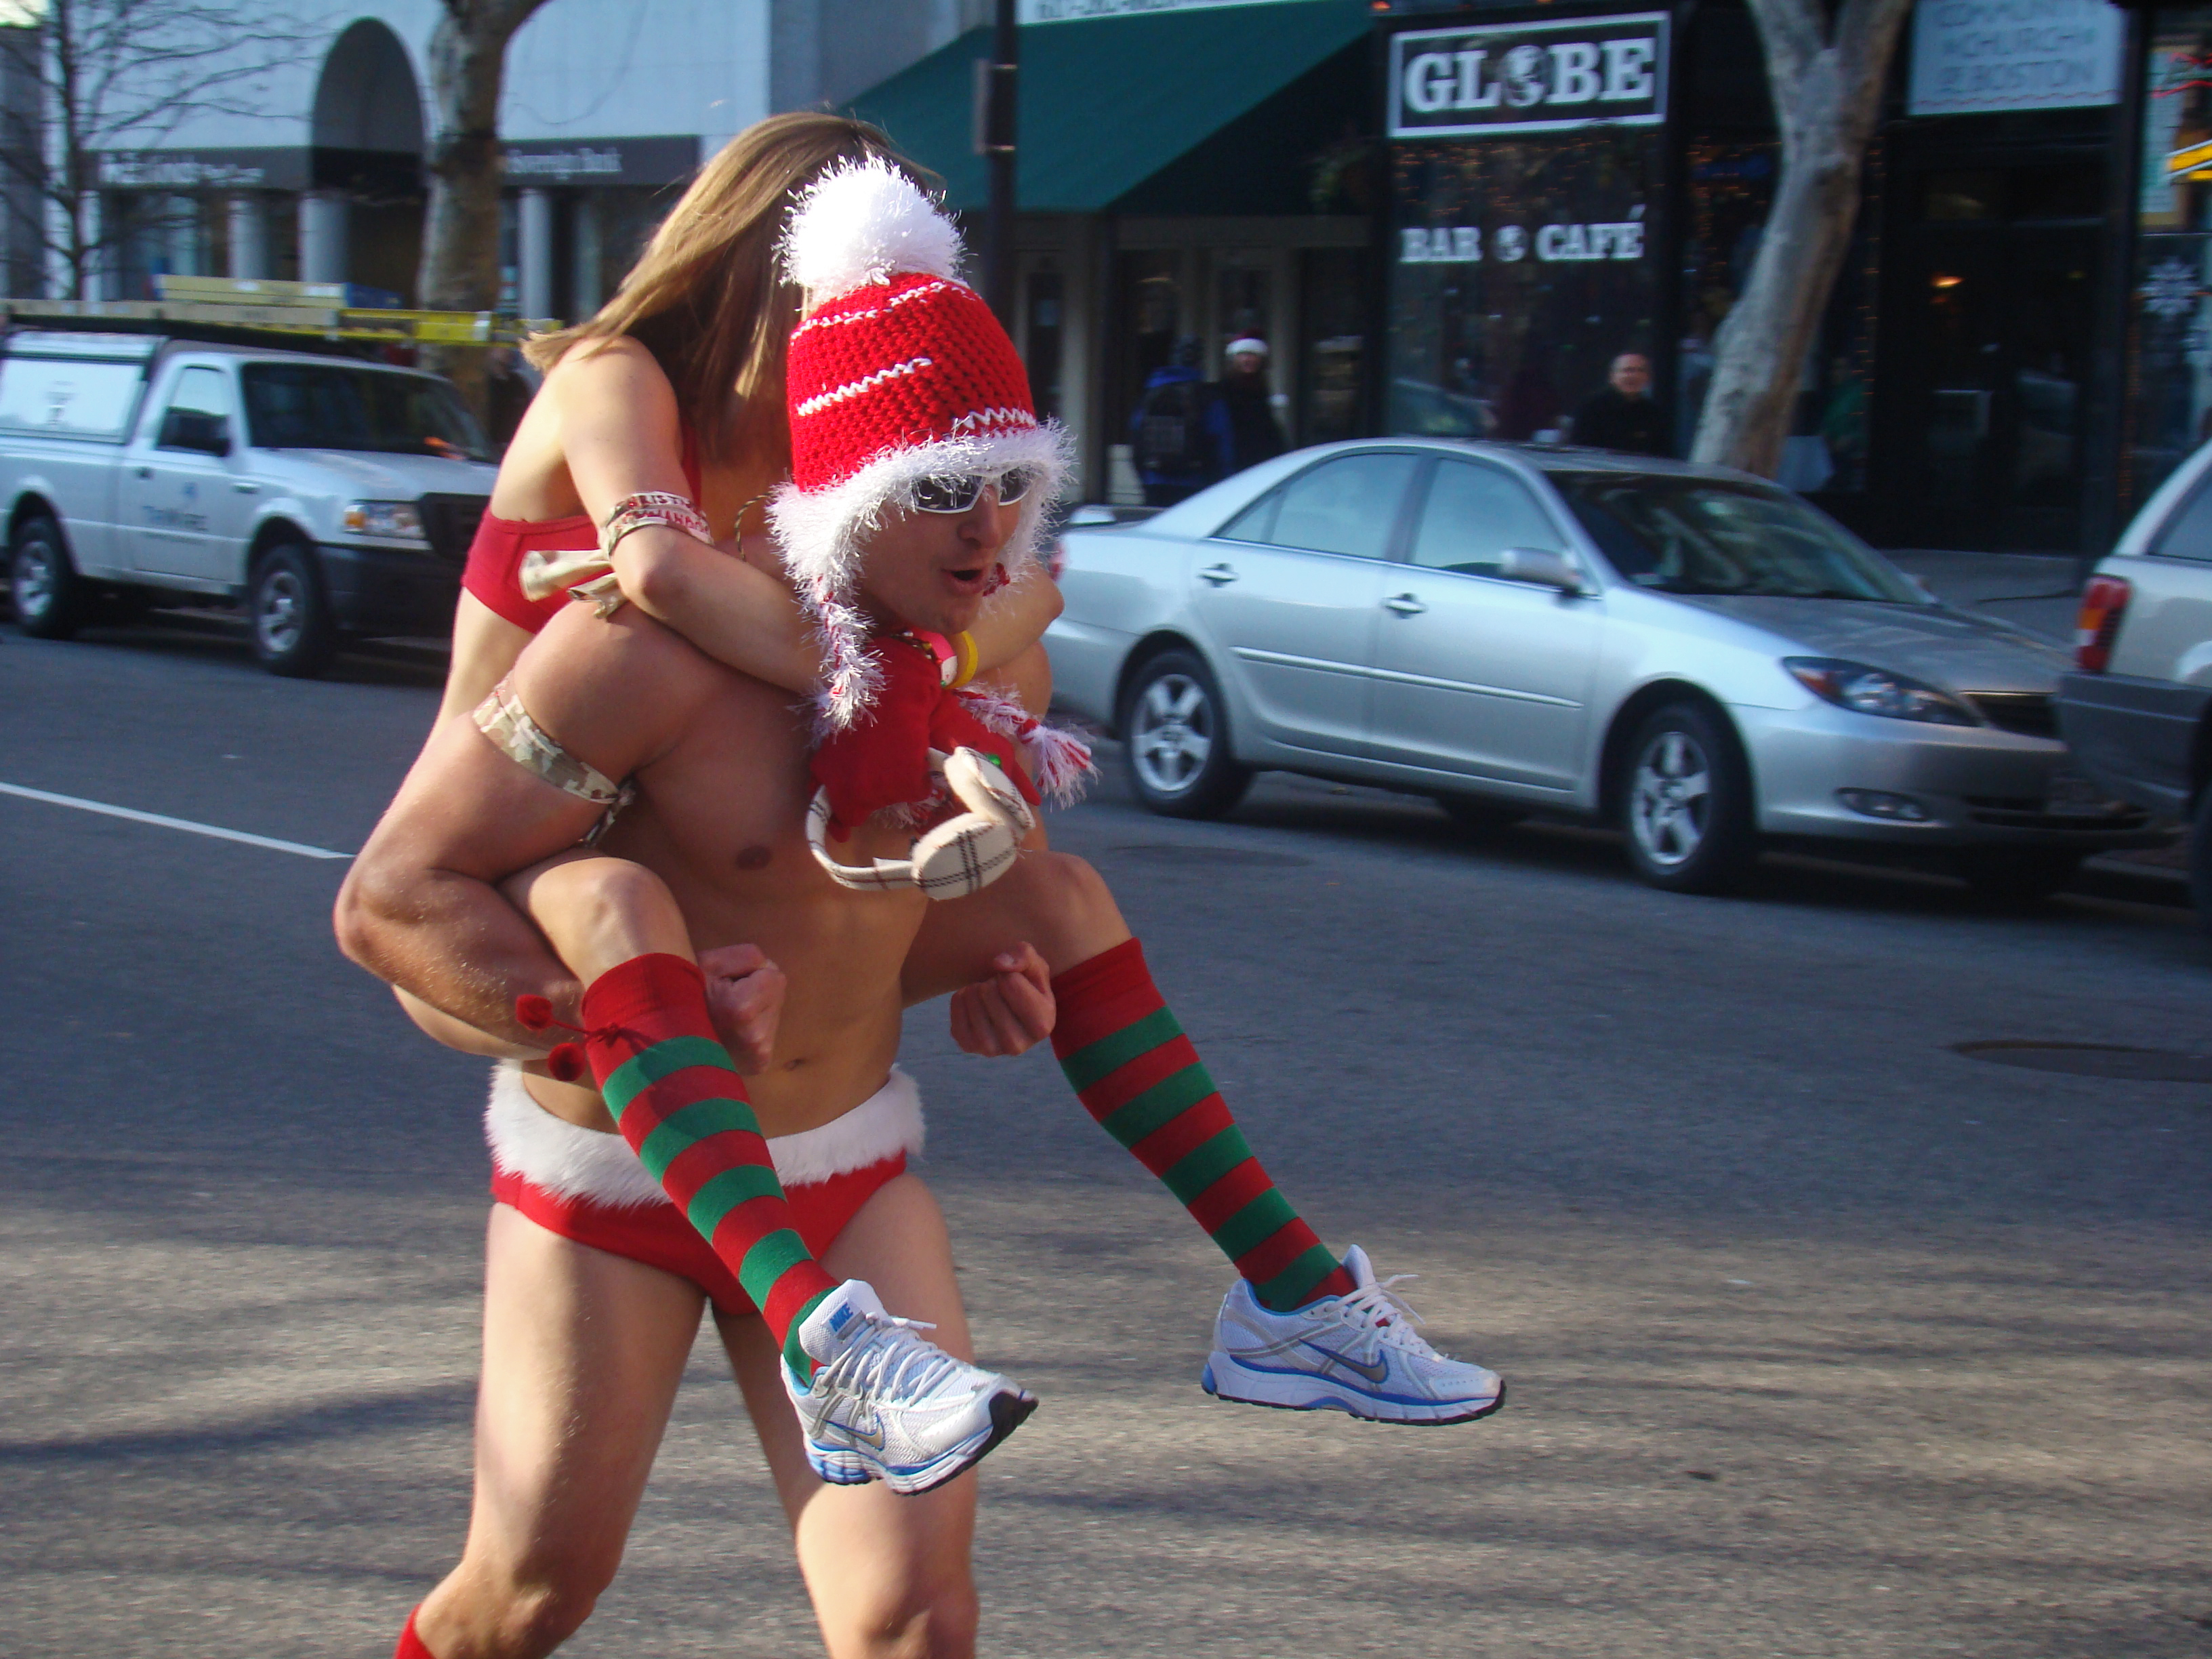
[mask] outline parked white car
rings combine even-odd
[[[1462,822],[1491,823],[1539,811],[1623,824],[1632,862],[1648,882],[1681,891],[1716,890],[1738,879],[1768,837],[1931,852],[1984,890],[2012,898],[2052,891],[2089,852],[2165,839],[2148,815],[2072,774],[2051,707],[2064,653],[2011,625],[1947,605],[1788,490],[1731,471],[1577,450],[1391,438],[1310,449],[1261,465],[1139,523],[1091,527],[1079,511],[1063,538],[1065,612],[1048,634],[1059,701],[1125,738],[1137,793],[1154,811],[1197,817],[1229,810],[1258,768],[1291,770],[1431,794]]]
[[[438,635],[449,629],[465,556],[495,477],[481,430],[450,384],[434,375],[349,359],[129,335],[21,331],[11,335],[0,358],[0,501],[6,504],[11,596],[20,626],[39,638],[66,638],[114,601],[237,605],[249,616],[255,654],[274,673],[299,676],[320,672],[343,636]]]
[[[2212,929],[2212,444],[2185,462],[2147,501],[2085,587],[2077,628],[2075,671],[2063,679],[2059,707],[2062,726],[2083,771],[2102,788],[2166,817],[2191,823],[2191,881],[2200,919]]]

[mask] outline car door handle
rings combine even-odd
[[[1387,599],[1382,602],[1385,607],[1401,616],[1411,616],[1425,612],[1429,608],[1413,593],[1408,592]]]
[[[135,469],[135,476],[140,479],[148,479],[152,477],[154,474],[154,469],[149,465],[140,465]]]
[[[255,483],[237,481],[234,483],[234,489],[239,493],[247,495],[258,494],[259,486]]]
[[[1213,566],[1202,568],[1197,572],[1200,578],[1218,587],[1238,580],[1238,574],[1233,568],[1224,563],[1218,563]]]

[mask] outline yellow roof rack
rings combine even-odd
[[[240,329],[328,339],[436,345],[515,345],[536,333],[562,327],[559,319],[523,319],[495,313],[404,310],[373,303],[373,292],[349,284],[162,276],[155,278],[160,298],[150,301],[96,301],[0,298],[0,314],[16,324],[50,325],[58,322],[125,322]]]

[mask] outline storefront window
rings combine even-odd
[[[1337,441],[1362,434],[1366,406],[1367,341],[1369,296],[1368,258],[1365,249],[1309,249],[1303,257],[1302,340],[1299,418],[1295,440],[1308,444]]]
[[[1575,405],[1605,386],[1611,360],[1622,352],[1651,353],[1656,344],[1657,248],[1650,206],[1659,199],[1661,140],[1652,130],[1594,129],[1537,137],[1402,145],[1393,156],[1394,235],[1388,429],[1406,434],[1553,441]]]
[[[2129,404],[2121,487],[2123,509],[2133,510],[2191,450],[2212,436],[2212,7],[2156,11],[2148,60],[2142,144],[2140,199],[2128,384]]]

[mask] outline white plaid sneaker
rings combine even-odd
[[[981,1459],[1036,1409],[1036,1399],[1008,1380],[956,1358],[915,1333],[930,1325],[889,1316],[867,1283],[848,1279],[812,1311],[799,1328],[800,1346],[818,1363],[810,1386],[801,1386],[787,1364],[782,1367],[785,1386],[799,1416],[809,1462],[819,1478],[830,1484],[855,1485],[878,1479],[902,1495],[923,1492],[951,1480]]]
[[[1489,1415],[1504,1404],[1503,1380],[1486,1368],[1440,1355],[1410,1328],[1419,1318],[1389,1288],[1411,1274],[1378,1281],[1363,1249],[1348,1249],[1343,1263],[1357,1284],[1349,1294],[1322,1299],[1285,1314],[1260,1305],[1241,1278],[1230,1291],[1218,1316],[1214,1347],[1200,1381],[1207,1392],[1220,1398],[1286,1409],[1333,1409],[1377,1422],[1433,1425],[1466,1422]]]

